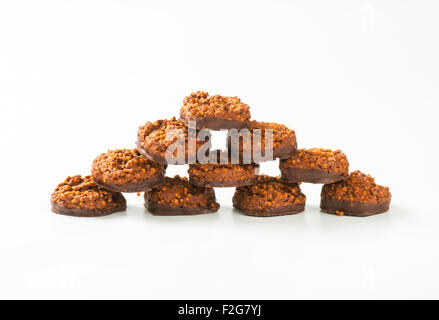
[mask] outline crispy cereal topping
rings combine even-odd
[[[347,179],[331,184],[327,184],[323,186],[321,194],[322,198],[342,201],[361,202],[373,203],[388,202],[391,198],[391,194],[388,187],[381,186],[376,184],[373,178],[369,175],[364,174],[359,171],[353,171]]]
[[[265,122],[251,121],[249,131],[249,139],[247,138],[245,129],[240,131],[241,136],[239,139],[239,149],[240,153],[248,152],[252,152],[255,147],[258,151],[260,149],[262,154],[265,154],[265,149],[266,139],[270,139],[268,133],[272,133],[273,153],[275,158],[277,152],[284,148],[291,148],[294,152],[297,145],[295,131],[288,128],[284,125],[270,122]],[[229,136],[229,145],[232,150],[237,147]],[[230,131],[228,135],[232,135]]]
[[[210,96],[207,92],[199,92],[192,93],[190,96],[184,98],[183,105],[181,109],[181,114],[188,119],[211,118],[217,118],[225,120],[250,121],[250,107],[246,104],[242,103],[240,99],[236,97],[228,97],[217,95]]]
[[[296,153],[292,158],[280,161],[280,168],[285,168],[318,169],[333,173],[348,174],[349,170],[349,163],[345,154],[338,150],[333,151],[328,149],[313,148],[311,149],[298,149]]]
[[[104,189],[98,186],[93,180],[91,176],[86,176],[83,178],[79,175],[68,177],[65,181],[58,185],[52,195],[52,201],[61,206],[67,208],[94,211],[96,210],[105,212],[105,210],[109,212],[121,207],[121,201],[126,202],[121,193],[113,192]]]
[[[273,134],[273,147],[276,148],[281,146],[285,144],[292,145],[296,144],[296,138],[295,131],[288,128],[284,125],[276,123],[270,122],[265,122],[251,121],[250,130],[252,131],[252,135],[255,136],[255,129],[261,129],[262,147],[265,143],[265,137],[266,139],[265,130],[272,130]]]
[[[169,146],[175,142],[180,136],[185,145],[185,155],[187,156],[189,151],[195,153],[205,142],[197,139],[195,145],[196,150],[191,150],[194,148],[192,143],[188,145],[188,129],[185,123],[173,117],[171,120],[160,120],[153,122],[149,122],[139,128],[138,135],[138,139],[144,146],[144,148],[150,153],[165,158],[165,153]],[[174,151],[174,156],[177,156],[177,150]]]
[[[189,183],[188,179],[185,177],[181,177],[177,175],[173,178],[165,177],[165,184],[146,193],[145,197],[149,200],[159,204],[174,206],[202,208],[213,208],[218,207],[216,200],[214,189],[197,187]]]
[[[149,179],[153,177],[163,175],[165,171],[164,165],[145,159],[136,149],[117,149],[119,150],[110,151],[102,154],[95,159],[92,166],[92,175],[95,180],[107,183],[121,185],[138,182],[140,181]]]
[[[257,166],[253,164],[242,164],[244,165],[230,163],[226,164],[211,164],[193,164],[189,165],[188,173],[190,177],[191,181],[242,181],[250,179],[255,177]]]
[[[286,207],[295,204],[304,204],[307,198],[301,192],[299,184],[295,183],[287,183],[282,181],[277,177],[272,177],[264,175],[259,176],[256,184],[250,186],[238,187],[233,198],[233,203],[238,205],[243,208],[253,211],[268,211],[273,209]]]

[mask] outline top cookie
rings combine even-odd
[[[235,129],[247,128],[249,126],[250,114],[250,107],[246,104],[242,103],[240,99],[236,97],[228,97],[217,95],[210,96],[207,92],[202,92],[198,91],[185,98],[180,111],[180,119],[189,125],[189,121],[196,121],[196,129],[210,129],[215,130],[236,128]]]

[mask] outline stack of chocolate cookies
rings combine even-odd
[[[216,201],[214,188],[236,187],[233,202],[234,208],[248,215],[265,217],[294,214],[304,211],[306,199],[300,188],[301,182],[323,184],[321,195],[321,208],[323,212],[341,215],[365,216],[384,212],[389,209],[391,195],[388,188],[375,184],[373,178],[358,171],[349,174],[349,165],[346,155],[339,150],[334,151],[318,148],[297,150],[296,136],[294,131],[281,124],[252,121],[249,106],[236,97],[212,96],[205,92],[195,92],[184,99],[179,118],[149,122],[139,128],[136,149],[124,149],[109,151],[98,156],[93,162],[90,177],[70,176],[56,188],[52,195],[52,210],[56,213],[77,216],[101,216],[126,210],[126,201],[122,192],[144,193],[146,210],[156,215],[191,215],[217,212],[220,206]],[[210,130],[228,130],[227,151],[211,150]],[[280,159],[280,177],[272,177],[259,174],[259,163]],[[176,176],[172,178],[164,176],[168,165],[189,164],[188,178]]]

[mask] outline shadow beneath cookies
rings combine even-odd
[[[139,208],[141,211],[144,219],[148,221],[163,221],[169,223],[187,223],[202,222],[211,223],[219,219],[219,211],[214,213],[199,214],[193,215],[158,215],[150,213],[146,208]]]
[[[296,214],[265,217],[251,216],[244,213],[234,208],[230,208],[232,218],[233,222],[239,225],[257,226],[261,225],[265,228],[275,228],[279,230],[283,229],[294,230],[295,228],[302,229],[306,223],[306,211]]]
[[[319,213],[317,221],[317,225],[320,230],[324,230],[332,232],[348,232],[353,234],[365,230],[369,230],[371,236],[375,235],[386,234],[391,229],[399,225],[406,225],[412,216],[412,212],[407,208],[395,205],[391,205],[390,210],[386,212],[379,214],[364,217],[348,216],[347,215],[341,216],[333,214],[329,214],[319,210]]]
[[[90,218],[101,219],[115,219],[126,218],[128,214],[127,215],[128,209],[127,207],[127,211],[119,212],[114,213],[106,216],[98,217],[92,217]]]

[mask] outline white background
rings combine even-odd
[[[439,298],[439,239],[437,121],[439,74],[439,4],[434,1],[33,1],[0,1],[0,167],[0,298],[237,298],[241,299],[344,298]],[[50,212],[50,193],[67,175],[89,174],[91,162],[98,154],[112,148],[134,147],[138,125],[178,114],[184,96],[198,90],[237,96],[250,105],[253,119],[280,122],[296,130],[299,146],[341,148],[348,156],[352,167],[374,176],[379,184],[388,185],[394,195],[390,212],[367,218],[339,217],[319,212],[320,185],[303,185],[308,207],[299,215],[264,219],[245,216],[231,210],[232,189],[216,189],[217,197],[222,206],[217,214],[193,217],[154,217],[143,209],[143,198],[128,194],[128,212],[103,218],[82,219],[57,215]],[[275,162],[263,166],[264,173],[278,174]],[[169,175],[185,173],[186,167],[170,167]]]

